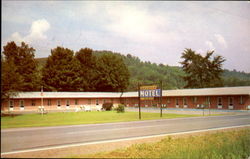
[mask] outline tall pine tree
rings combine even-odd
[[[221,78],[222,72],[223,74],[222,64],[225,60],[223,57],[219,56],[215,56],[211,59],[214,52],[215,51],[208,51],[204,57],[199,54],[195,53],[196,52],[190,49],[185,49],[183,53],[181,58],[185,59],[181,62],[183,70],[186,74],[187,75],[183,77],[184,79],[187,83],[186,88],[197,88],[214,87],[223,86],[223,83]]]

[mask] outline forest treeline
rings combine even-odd
[[[98,56],[99,56],[106,53],[116,54],[114,55],[121,57],[128,68],[130,75],[129,83],[128,87],[126,91],[136,91],[138,86],[138,83],[156,83],[160,80],[164,81],[163,82],[163,89],[180,89],[184,88],[187,83],[185,82],[183,78],[186,74],[181,67],[177,66],[172,66],[161,64],[159,64],[153,63],[149,61],[142,61],[137,57],[130,54],[124,55],[120,53],[109,51],[104,51],[106,50],[102,51],[93,51],[93,55]],[[224,87],[239,86],[250,86],[250,73],[241,72],[236,70],[233,70],[223,69],[222,78]],[[41,68],[45,65],[47,58],[36,58],[39,64],[40,69]]]
[[[128,88],[130,75],[127,67],[121,57],[109,52],[103,53],[98,56],[94,55],[92,49],[88,48],[83,48],[78,51],[74,51],[70,49],[62,47],[57,47],[51,50],[51,54],[46,59],[42,66],[35,58],[35,49],[22,42],[20,47],[14,41],[7,43],[3,48],[1,59],[1,100],[7,99],[12,95],[16,95],[16,92],[24,91],[41,91],[42,88],[45,91],[74,91],[97,92],[124,92]]]
[[[95,51],[89,48],[82,48],[78,51],[74,51],[68,48],[60,47],[53,48],[48,58],[35,58],[35,49],[22,42],[20,46],[12,41],[3,46],[3,51],[1,55],[1,99],[8,98],[10,95],[20,91],[40,91],[42,86],[44,91],[74,91],[97,92],[115,92],[136,91],[138,88],[138,83],[143,84],[149,84],[163,82],[163,89],[199,88],[212,87],[235,86],[250,86],[250,73],[241,72],[235,71],[223,70],[223,63],[226,59],[220,56],[214,56],[212,51],[208,51],[204,57],[190,49],[185,49],[182,54],[179,61],[182,67],[172,66],[141,61],[139,58],[130,54],[124,55],[123,54],[109,51]]]

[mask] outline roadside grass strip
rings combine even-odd
[[[239,159],[243,158],[247,159],[250,155],[250,127],[245,129],[234,130],[230,130],[223,132],[218,132],[210,134],[208,133],[200,135],[190,136],[184,136],[176,138],[172,137],[167,137],[156,143],[151,143],[135,144],[127,148],[122,149],[118,149],[110,152],[104,152],[93,154],[87,155],[71,156],[69,157],[84,158],[176,158],[199,159],[222,159],[226,158]]]
[[[8,116],[2,117],[1,118],[1,127],[2,129],[9,128],[32,127],[56,126],[69,125],[89,124],[104,123],[118,122],[135,121],[139,121],[138,116],[138,112],[134,112],[116,113],[116,111],[107,111],[103,112],[65,112],[49,113],[44,115],[38,114],[25,114],[13,117]],[[160,113],[148,113],[142,112],[142,120],[165,119],[176,118],[191,117],[195,117],[200,116],[202,115],[186,114],[163,114],[162,118],[160,117]]]

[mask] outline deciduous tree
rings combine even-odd
[[[2,102],[9,99],[10,96],[15,96],[16,94],[20,89],[20,85],[22,85],[23,80],[19,73],[17,72],[17,68],[15,64],[14,63],[13,59],[9,59],[8,61],[4,58],[2,56],[1,61],[1,100]]]
[[[98,77],[97,71],[97,67],[96,65],[97,61],[96,56],[93,55],[93,50],[89,48],[83,48],[85,49],[80,49],[76,54],[75,56],[78,61],[79,61],[79,65],[78,69],[79,69],[80,80],[80,84],[79,86],[80,90],[89,91],[94,91],[96,88],[96,81]]]
[[[47,62],[45,66],[42,71],[42,82],[43,80],[45,90],[60,91],[76,91],[79,86],[80,79],[79,78],[79,74],[77,66],[77,61],[74,57],[74,53],[71,49],[61,47],[57,47],[57,48],[51,50],[51,55],[48,57]]]
[[[22,79],[22,83],[19,84],[18,90],[21,91],[36,91],[39,87],[39,80],[37,74],[37,63],[34,58],[34,54],[35,50],[33,47],[29,47],[29,45],[24,43],[22,41],[21,46],[17,46],[12,40],[12,42],[8,42],[3,48],[4,48],[3,52],[5,60],[7,60],[5,62],[10,64],[13,69],[14,69],[16,73],[20,75]]]
[[[128,87],[129,81],[129,77],[130,75],[127,67],[124,63],[121,57],[118,56],[114,54],[109,53],[105,53],[99,57],[98,62],[97,68],[98,70],[98,74],[97,85],[96,83],[97,88],[96,91],[100,91],[113,92],[121,91],[123,92]]]

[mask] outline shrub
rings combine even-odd
[[[103,109],[107,111],[111,111],[113,106],[113,103],[104,103],[102,106]]]
[[[125,108],[124,104],[119,104],[117,108],[116,109],[117,113],[124,113],[125,112]]]

